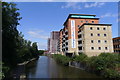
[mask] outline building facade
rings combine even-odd
[[[52,31],[50,37],[50,51],[48,52],[53,53],[57,53],[58,51],[58,43],[59,35],[59,31]]]
[[[47,49],[49,53],[50,51],[50,38],[48,38],[47,45]]]
[[[57,50],[58,52],[67,56],[79,55],[79,54],[83,53],[87,55],[88,56],[96,56],[100,54],[101,53],[105,52],[105,53],[109,52],[112,53],[113,51],[112,33],[111,30],[111,24],[99,24],[99,18],[96,17],[96,15],[82,14],[69,14],[68,18],[66,20],[63,25],[65,27],[59,31],[59,35],[58,40],[56,39],[58,41],[57,46]],[[55,52],[55,50],[54,50],[51,52]],[[51,49],[53,49],[52,46]]]
[[[117,38],[113,38],[113,44],[114,52],[116,53],[120,53],[120,37],[115,37]]]

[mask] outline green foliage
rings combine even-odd
[[[84,59],[88,56],[84,54],[80,54],[79,56],[75,56],[74,61],[76,61],[80,62],[84,61]]]
[[[18,21],[21,19],[20,14],[19,12],[16,12],[20,9],[16,8],[16,4],[12,3],[10,3],[2,2],[2,54],[3,52],[2,58],[4,63],[2,68],[4,76],[8,75],[7,73],[18,64],[18,63],[23,62],[27,60],[29,60],[35,57],[38,57],[38,53],[37,44],[36,42],[32,43],[31,41],[28,41],[23,38],[24,37],[21,32],[19,34],[19,31],[17,29],[17,25],[19,25]]]
[[[55,58],[58,63],[61,63],[66,66],[69,64],[70,58],[66,56],[58,54],[54,54],[53,57],[54,58]]]
[[[118,71],[111,69],[106,68],[103,73],[102,75],[106,78],[113,79],[120,79],[120,73],[118,73]]]
[[[44,54],[44,50],[39,50],[38,53],[39,55],[43,55]]]

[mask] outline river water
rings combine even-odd
[[[40,56],[38,60],[32,62],[27,65],[26,70],[27,78],[100,78],[100,77],[94,74],[92,74],[83,70],[72,67],[66,66],[56,63],[56,62],[53,58],[45,56]]]

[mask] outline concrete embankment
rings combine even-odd
[[[30,62],[38,59],[39,58],[34,58],[28,61],[22,62],[24,63],[19,63],[15,69],[11,72],[11,76],[15,79],[25,80],[24,79],[26,78],[25,69],[25,65],[29,64]]]

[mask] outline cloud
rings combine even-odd
[[[81,8],[78,4],[77,2],[67,2],[66,5],[65,5],[60,8],[68,8],[77,9],[81,9]]]
[[[107,13],[105,14],[100,16],[101,18],[112,17],[117,17],[118,15],[117,14]]]
[[[79,3],[80,2],[74,2],[76,1],[72,2],[67,2],[66,5],[65,5],[60,8],[66,8],[79,9],[87,8],[98,7],[102,7],[105,3],[104,2],[100,2],[88,3],[84,3],[84,7],[81,7]],[[77,1],[79,0],[75,0]],[[72,1],[73,0],[71,0],[71,1]],[[86,0],[84,0],[84,1],[85,1]]]
[[[48,38],[48,36],[44,34],[45,32],[41,30],[32,30],[27,32],[31,37],[36,38],[43,39],[47,40]]]
[[[38,47],[39,50],[43,50],[47,49],[47,43],[41,43],[39,42],[37,43]]]
[[[104,5],[106,3],[102,2],[94,2],[96,3],[92,3],[90,4],[86,3],[84,7],[87,8],[96,7],[100,7]]]

